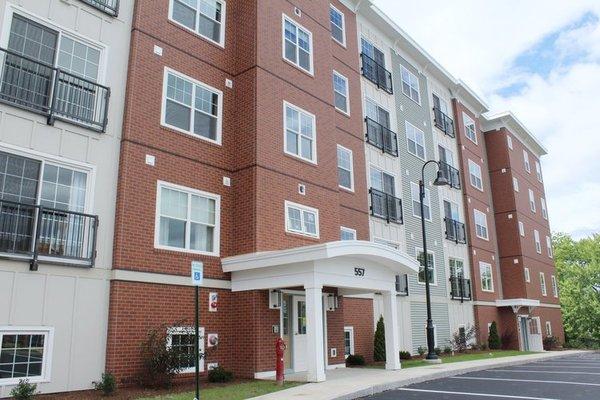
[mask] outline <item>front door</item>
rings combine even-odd
[[[292,326],[293,340],[292,338],[293,360],[293,368],[295,372],[306,371],[307,367],[306,355],[307,351],[307,340],[306,335],[307,331],[306,322],[306,300],[305,296],[292,296],[293,318]]]
[[[519,320],[521,337],[522,351],[529,351],[529,335],[527,319],[526,317],[520,317]]]

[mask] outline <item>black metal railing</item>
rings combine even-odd
[[[120,0],[80,0],[87,4],[111,16],[116,17],[118,16],[119,6]]]
[[[466,243],[466,235],[465,224],[450,218],[444,218],[445,228],[445,233],[446,239],[453,241],[456,243]]]
[[[98,216],[35,205],[20,203],[4,200],[0,200],[0,257],[9,255],[27,256],[30,260],[32,270],[37,270],[38,257],[45,257],[51,258],[50,262],[65,264],[79,264],[90,267],[94,265],[96,245],[96,235],[98,224]]]
[[[389,129],[368,117],[365,118],[366,128],[366,138],[368,143],[378,148],[383,152],[391,155],[397,157],[398,153],[397,134]]]
[[[439,169],[442,175],[449,183],[451,187],[456,189],[460,189],[461,187],[460,171],[449,164],[443,161],[439,161]]]
[[[438,108],[434,107],[433,109],[434,113],[434,120],[435,126],[441,130],[447,135],[454,138],[455,136],[454,124],[452,119]]]
[[[409,294],[408,277],[407,273],[402,275],[396,275],[396,281],[395,283],[397,295],[404,296],[408,296]]]
[[[452,300],[459,300],[462,302],[466,300],[472,300],[471,291],[470,279],[466,279],[461,276],[463,275],[452,275],[450,278],[450,294]]]
[[[362,75],[370,81],[374,83],[377,87],[382,89],[389,93],[389,94],[393,94],[392,79],[391,72],[387,70],[381,65],[367,55],[363,53],[361,53],[362,66],[361,67]]]
[[[0,49],[0,102],[6,103],[38,113],[46,116],[49,125],[53,125],[57,119],[83,126],[102,132],[106,130],[110,89],[87,79],[72,74],[33,59],[5,49]]]
[[[371,215],[384,219],[388,222],[403,223],[402,200],[386,193],[373,188],[369,189],[371,204]]]

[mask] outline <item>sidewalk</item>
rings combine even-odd
[[[389,371],[377,369],[361,368],[346,368],[327,371],[327,382],[311,383],[266,395],[256,397],[252,400],[297,400],[301,399],[320,400],[350,400],[412,384],[490,368],[512,366],[534,361],[566,356],[583,353],[581,351],[569,350],[571,351],[548,352],[518,356],[443,364],[411,368],[395,371]]]

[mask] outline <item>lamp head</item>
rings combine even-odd
[[[437,174],[437,176],[433,183],[434,186],[439,186],[450,185],[450,183],[446,177],[444,175],[441,170],[438,169]]]

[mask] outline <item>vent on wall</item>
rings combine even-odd
[[[300,9],[298,7],[294,7],[294,11],[295,15],[298,15],[296,16],[301,17],[301,13],[302,14]]]

